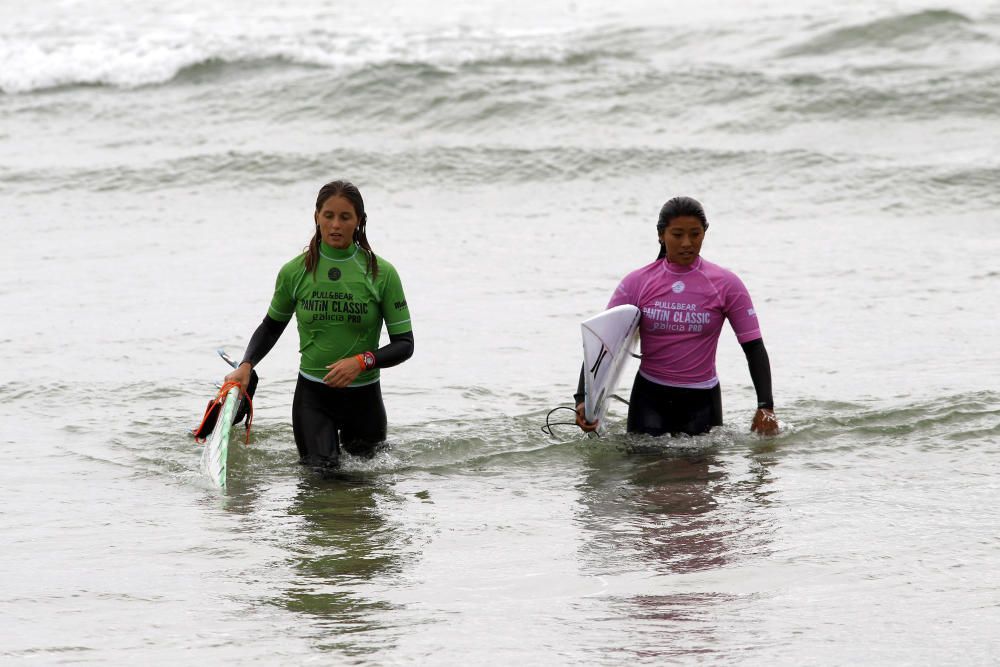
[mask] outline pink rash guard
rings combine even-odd
[[[649,381],[664,385],[689,388],[713,388],[718,382],[715,364],[717,346],[724,318],[728,318],[739,342],[744,343],[761,337],[758,321],[749,293],[739,278],[731,271],[698,257],[689,267],[659,259],[627,275],[618,286],[608,304],[608,308],[624,304],[636,305],[643,312],[639,327],[642,358],[638,372]]]

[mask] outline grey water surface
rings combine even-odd
[[[0,657],[5,664],[491,664],[989,665],[1000,655],[1000,110],[1000,4],[987,2],[570,1],[298,3],[63,1],[0,4],[0,225],[6,250],[0,266],[0,535]],[[214,491],[198,469],[200,451],[189,435],[226,370],[215,348],[238,355],[266,310],[277,269],[307,244],[317,188],[332,178],[351,178],[366,196],[371,242],[400,271],[413,315],[417,354],[381,376],[390,423],[389,447],[370,462],[348,458],[339,477],[322,480],[298,465],[289,421],[298,346],[291,328],[263,363],[250,444],[232,443],[229,493]],[[703,200],[711,222],[702,255],[740,274],[754,298],[772,363],[780,437],[764,440],[748,432],[755,401],[742,351],[726,327],[717,357],[727,424],[705,437],[657,439],[625,436],[623,405],[612,406],[608,438],[591,439],[565,424],[542,433],[548,411],[571,402],[580,361],[579,321],[603,308],[619,278],[656,256],[655,213],[676,193]]]

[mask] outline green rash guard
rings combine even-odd
[[[305,271],[305,255],[300,255],[283,266],[279,272],[268,314],[273,319],[286,322],[296,315],[300,344],[300,372],[311,379],[321,380],[328,372],[327,364],[378,348],[383,320],[390,334],[412,332],[410,316],[400,279],[395,269],[389,262],[378,256],[378,276],[374,281],[366,270],[367,254],[355,244],[346,249],[340,249],[321,243],[319,261],[315,273]],[[380,371],[376,368],[361,372],[350,386],[361,386],[379,381]]]

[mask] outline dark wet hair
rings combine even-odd
[[[670,199],[661,207],[656,227],[658,234],[662,233],[672,220],[681,217],[694,217],[700,221],[704,231],[710,226],[702,204],[693,198],[685,196],[678,196]],[[661,241],[657,260],[666,257],[666,248]]]
[[[337,180],[325,184],[319,191],[316,202],[316,212],[318,213],[329,198],[335,196],[342,196],[352,204],[358,221],[358,225],[354,233],[353,240],[367,253],[367,271],[371,273],[373,279],[377,278],[378,270],[377,258],[372,249],[365,233],[367,218],[365,211],[363,198],[358,188],[351,181]],[[314,235],[306,249],[305,267],[307,271],[315,274],[319,261],[321,235],[318,223]]]

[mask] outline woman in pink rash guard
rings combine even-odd
[[[632,388],[628,410],[627,431],[657,436],[665,433],[699,435],[722,423],[721,392],[715,366],[716,350],[724,319],[728,319],[746,355],[758,405],[750,430],[769,436],[778,432],[778,423],[774,414],[769,361],[750,295],[737,275],[699,256],[708,223],[702,204],[690,197],[675,197],[663,204],[656,227],[661,247],[657,260],[630,273],[620,283],[606,307],[632,303],[643,311],[639,326],[642,360]],[[577,425],[585,431],[594,431],[598,424],[584,421],[582,370],[576,399]]]

